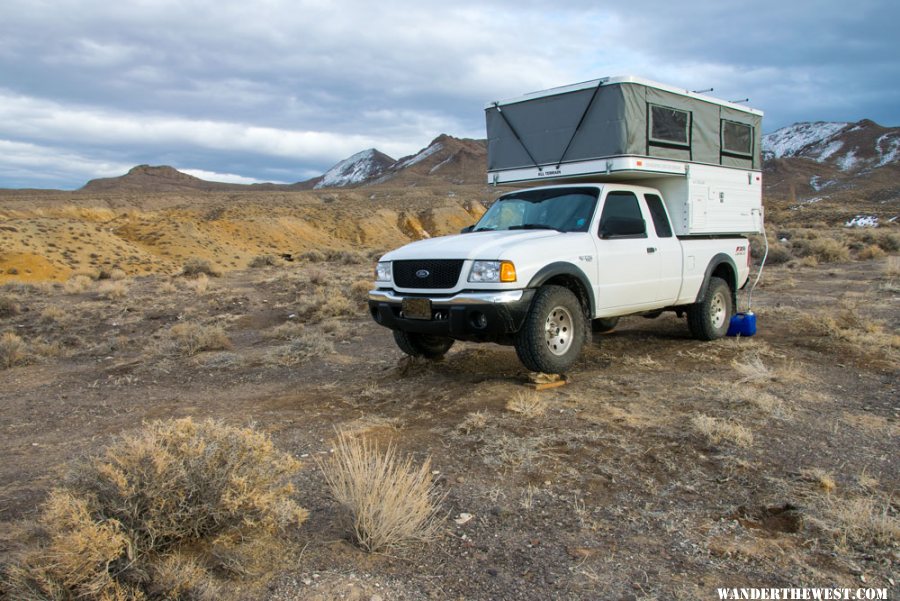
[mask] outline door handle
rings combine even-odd
[[[653,247],[647,247],[647,253],[650,254],[655,253],[657,250],[657,248]]]

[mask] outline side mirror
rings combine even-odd
[[[474,229],[474,225],[471,225],[464,227],[460,230],[460,234],[468,233],[472,231]]]

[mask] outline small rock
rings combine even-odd
[[[487,573],[491,576],[495,577],[498,576],[498,570],[494,568],[488,568],[487,571]]]
[[[465,478],[462,476],[457,476],[456,478],[456,482],[461,484],[465,482]]]
[[[378,594],[375,594],[370,597],[370,601],[383,601],[383,597],[382,596]]]
[[[458,517],[453,521],[458,525],[463,525],[467,523],[473,519],[475,515],[468,513],[460,513]]]
[[[308,586],[312,584],[312,579],[308,578],[303,578],[302,580],[303,584],[307,585]]]

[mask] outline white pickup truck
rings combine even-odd
[[[736,291],[746,283],[749,275],[748,239],[741,237],[676,238],[660,191],[651,188],[614,183],[557,185],[513,192],[502,195],[473,227],[464,233],[414,242],[384,255],[376,267],[376,288],[369,293],[369,309],[376,322],[393,330],[397,345],[408,355],[439,359],[458,340],[513,344],[522,363],[532,371],[562,373],[578,358],[593,326],[594,332],[612,328],[618,317],[631,314],[656,315],[668,309],[686,315],[691,333],[698,339],[710,340],[725,336],[736,302]]]
[[[691,333],[698,339],[711,340],[727,334],[739,290],[748,282],[750,254],[746,234],[763,231],[762,182],[760,149],[762,111],[634,76],[620,76],[578,83],[486,105],[488,184],[537,184],[541,186],[503,194],[476,224],[459,235],[417,241],[386,254],[376,265],[376,288],[369,293],[369,309],[376,322],[392,330],[397,344],[407,354],[432,358],[443,357],[456,339],[514,345],[523,364],[533,371],[557,373],[567,369],[578,357],[591,332],[611,329],[620,315],[656,316],[667,309],[686,316]]]

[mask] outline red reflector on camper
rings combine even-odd
[[[643,165],[643,161],[639,160],[636,163],[637,166],[641,166]]]

